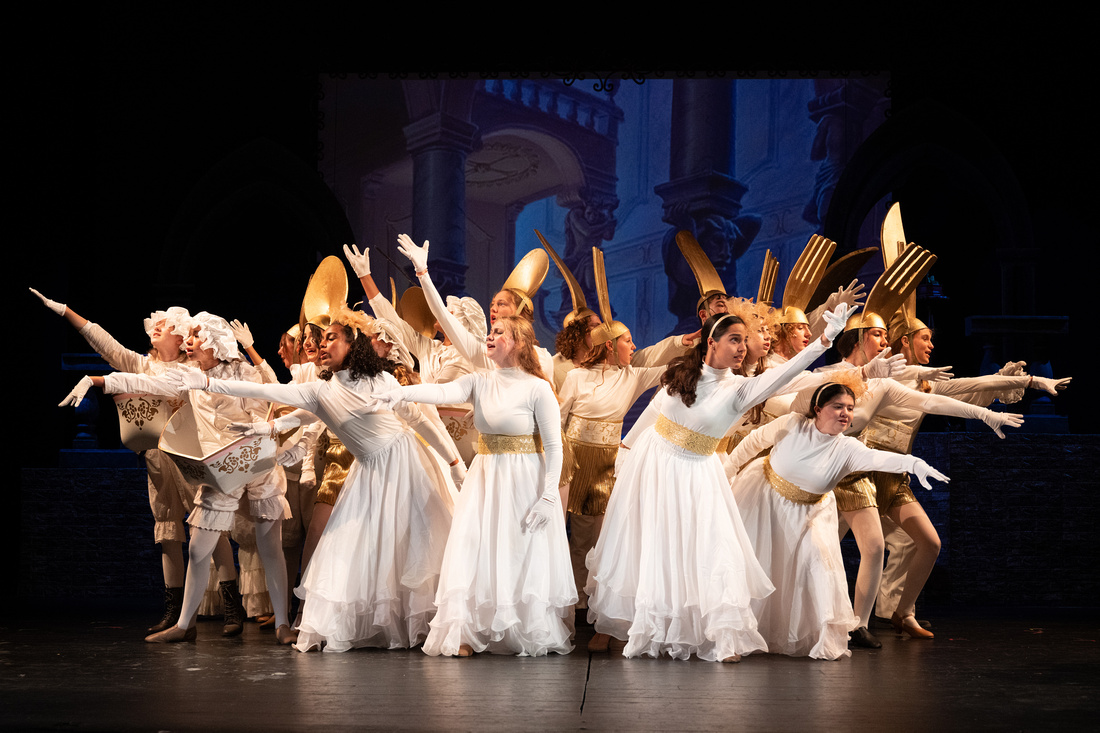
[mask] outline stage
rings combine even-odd
[[[220,620],[200,620],[198,642],[173,645],[143,644],[144,629],[156,612],[101,608],[52,616],[7,617],[0,625],[0,655],[4,669],[0,689],[4,730],[290,731],[311,729],[454,730],[736,730],[740,731],[875,730],[1076,730],[1093,728],[1100,708],[1100,648],[1095,614],[1052,610],[999,612],[989,616],[956,609],[927,609],[937,636],[933,641],[908,640],[879,627],[880,650],[853,650],[852,658],[830,662],[758,654],[734,665],[666,659],[630,659],[584,651],[592,629],[578,628],[578,648],[571,655],[529,659],[482,654],[469,659],[431,658],[416,650],[356,650],[343,654],[301,653],[275,645],[273,633],[249,622],[242,637],[222,638]]]

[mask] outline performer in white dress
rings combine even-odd
[[[785,365],[753,379],[731,374],[745,356],[746,325],[731,313],[709,317],[702,330],[704,338],[690,355],[674,362],[661,380],[664,386],[620,446],[620,468],[607,510],[600,539],[587,558],[589,617],[597,631],[627,642],[622,654],[628,657],[665,654],[684,660],[692,654],[710,661],[740,661],[740,655],[767,649],[749,605],[752,599],[766,596],[774,589],[753,553],[716,450],[719,440],[746,409],[766,399],[823,352],[842,327],[848,308],[845,304],[829,315],[830,325],[822,339]]]
[[[576,597],[558,488],[562,457],[558,403],[534,352],[534,332],[527,320],[510,316],[497,318],[487,340],[487,354],[499,368],[467,375],[449,384],[408,386],[377,397],[392,402],[401,400],[447,404],[473,402],[480,447],[459,497],[444,559],[436,601],[438,610],[423,650],[430,655],[468,656],[480,651],[533,656],[570,653],[573,612]]]
[[[919,458],[869,449],[856,439],[841,435],[853,419],[855,392],[847,385],[830,382],[817,389],[811,401],[814,417],[789,413],[748,434],[730,456],[736,466],[750,462],[734,479],[732,489],[757,558],[777,590],[769,596],[752,602],[752,609],[770,653],[834,660],[848,655],[848,634],[865,623],[854,615],[848,593],[837,530],[837,511],[831,491],[841,477],[856,471],[915,472],[926,487],[928,476],[948,480]],[[751,459],[770,447],[769,456]]]
[[[202,374],[186,375],[186,387],[287,404],[316,414],[356,457],[297,592],[305,603],[296,648],[302,651],[323,647],[327,651],[345,651],[354,647],[406,648],[422,642],[435,609],[433,601],[452,511],[444,479],[427,450],[390,410],[371,397],[372,393],[399,387],[395,378],[383,370],[384,364],[371,345],[365,315],[345,308],[334,313],[321,348],[322,380],[294,385],[262,385],[213,379],[205,382]],[[436,450],[449,452],[449,461],[459,458],[450,441],[413,407],[399,404],[397,414],[419,430]]]

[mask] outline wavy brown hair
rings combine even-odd
[[[555,339],[555,350],[563,357],[572,361],[580,355],[584,359],[584,353],[588,348],[585,342],[586,337],[590,330],[586,319],[576,319],[559,331]]]
[[[717,314],[707,319],[702,328],[702,336],[694,348],[685,355],[672,361],[661,378],[661,384],[669,395],[679,395],[686,406],[691,407],[696,401],[696,387],[700,377],[710,338],[719,339],[734,325],[739,324],[744,325],[744,321],[738,316],[726,314]]]

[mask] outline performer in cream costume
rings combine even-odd
[[[767,398],[820,355],[842,326],[849,307],[842,305],[829,316],[830,326],[823,338],[787,365],[752,379],[730,374],[744,357],[745,325],[730,313],[710,317],[701,329],[705,340],[688,356],[673,363],[662,381],[664,386],[623,441],[618,472],[599,541],[587,558],[589,617],[597,631],[625,641],[624,656],[667,654],[685,660],[692,654],[710,661],[739,661],[740,655],[767,649],[749,604],[774,590],[755,557],[715,450],[721,437],[746,409]]]
[[[184,518],[193,507],[194,489],[183,479],[173,461],[156,448],[144,452],[148,474],[149,501],[154,518],[154,542],[161,545],[161,558],[165,589],[165,613],[161,620],[147,629],[150,633],[162,631],[177,623],[182,605],[185,574],[183,543],[187,539],[183,525]],[[100,326],[83,318],[66,305],[47,298],[34,289],[30,289],[48,308],[69,321],[112,368],[124,372],[157,376],[182,365],[187,360],[182,345],[189,333],[190,316],[186,309],[178,307],[153,312],[144,324],[152,346],[150,354],[145,355],[126,349]],[[231,608],[238,606],[240,601],[232,549],[226,537],[221,537],[214,554],[220,590]],[[232,634],[242,631],[241,619],[228,619],[227,628]]]
[[[241,500],[247,495],[249,512],[256,523],[256,541],[266,574],[267,586],[276,617],[276,637],[280,644],[292,641],[286,612],[287,580],[281,545],[281,520],[290,516],[285,494],[285,476],[279,466],[228,495],[207,485],[200,486],[195,497],[195,507],[187,520],[192,527],[183,603],[179,620],[176,625],[145,638],[150,642],[174,642],[195,640],[196,636],[195,618],[206,584],[209,560],[223,533],[230,531]],[[260,382],[260,373],[239,358],[235,339],[226,320],[202,311],[192,317],[190,334],[185,343],[189,358],[206,376]],[[263,419],[267,406],[259,402],[190,391],[186,395],[193,408],[198,441],[204,453],[211,453],[225,445],[230,424]],[[142,392],[172,396],[179,394],[178,383],[173,381],[174,374],[186,370],[172,370],[160,377],[117,373],[90,379],[108,393]]]
[[[850,422],[855,402],[855,392],[845,384],[827,383],[816,389],[811,401],[814,418],[798,414],[787,414],[750,433],[730,455],[735,465],[749,464],[734,479],[732,487],[747,532],[762,566],[777,589],[769,597],[753,600],[752,608],[770,653],[834,660],[848,655],[848,635],[863,623],[852,612],[837,532],[837,513],[831,491],[839,479],[855,471],[915,471],[926,486],[928,475],[946,482],[947,478],[918,458],[869,449],[855,439],[841,434]],[[752,460],[754,456],[770,448],[769,455]]]
[[[429,655],[467,656],[483,651],[531,656],[571,652],[572,616],[576,596],[569,562],[564,517],[557,494],[562,455],[557,401],[533,350],[534,333],[529,323],[518,316],[503,316],[494,322],[486,343],[487,355],[498,368],[469,374],[447,384],[409,386],[377,396],[388,403],[406,401],[452,404],[473,402],[480,447],[459,497],[443,563],[436,602],[439,607],[423,649]],[[418,274],[423,278],[422,262],[417,263]]]
[[[355,647],[406,648],[421,643],[427,634],[452,508],[444,479],[429,453],[392,412],[372,398],[372,393],[398,388],[397,380],[387,372],[370,343],[368,317],[344,308],[334,313],[322,347],[322,366],[334,372],[331,378],[299,385],[258,385],[213,379],[204,384],[199,374],[184,383],[188,387],[287,404],[312,413],[324,422],[356,456],[328,523],[297,592],[305,604],[296,648],[303,651],[321,647],[328,651],[343,651]],[[402,419],[415,427],[432,446],[453,461],[458,457],[448,437],[413,407],[401,405],[396,409]]]

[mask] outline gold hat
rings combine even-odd
[[[881,249],[885,267],[889,267],[906,248],[906,237],[903,226],[899,201],[890,207],[884,220],[881,231]],[[888,339],[891,344],[895,343],[903,337],[929,327],[916,317],[916,288],[914,287],[907,297],[903,300],[896,312],[889,318]]]
[[[871,328],[888,329],[885,318],[890,318],[926,275],[936,261],[936,256],[916,244],[910,243],[877,280],[868,297],[862,311],[850,317],[843,331]]]
[[[597,314],[587,307],[586,300],[581,286],[567,266],[540,232],[536,228],[535,233],[545,249],[548,252],[561,273],[569,289],[574,309],[563,319],[563,327],[578,319],[586,319]]]
[[[534,313],[532,298],[543,282],[547,274],[549,266],[549,261],[546,251],[540,248],[536,248],[527,253],[515,267],[500,289],[508,290],[520,296],[522,303],[517,312],[522,311],[524,306]]]
[[[809,324],[805,311],[826,271],[828,262],[837,246],[833,241],[815,234],[809,240],[791,272],[785,286],[781,311],[776,322],[782,324]]]
[[[323,259],[310,279],[301,307],[300,325],[303,329],[307,322],[325,329],[331,324],[333,310],[346,302],[348,294],[348,280],[343,262],[338,257],[328,256]]]
[[[771,253],[769,248],[765,255],[760,283],[756,300],[757,303],[771,305],[774,299],[774,293],[777,277],[779,265],[778,260]]]
[[[299,324],[296,323],[286,330],[287,335],[289,335],[292,339],[296,340],[301,332],[301,328]]]
[[[399,308],[395,308],[402,319],[418,332],[428,338],[434,337],[436,332],[435,325],[436,320],[428,305],[422,288],[415,286],[407,289],[403,294],[400,301]]]
[[[603,253],[598,247],[593,247],[593,262],[596,286],[602,323],[591,330],[591,339],[593,344],[599,344],[614,340],[628,332],[628,328],[621,322],[614,320],[610,304]]]
[[[727,296],[726,289],[713,265],[694,236],[686,230],[680,230],[676,236],[676,242],[695,276],[700,293],[700,297],[696,307],[697,311],[701,309],[706,300],[715,295]]]

